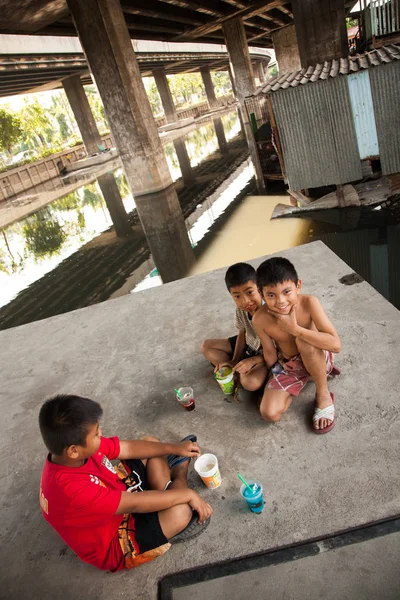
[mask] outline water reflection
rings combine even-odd
[[[0,306],[7,304],[17,293],[53,269],[63,260],[72,254],[80,247],[111,226],[112,220],[97,182],[94,182],[55,201],[31,215],[1,230],[0,245]],[[123,202],[126,212],[133,210],[134,202],[121,169],[116,175],[121,195],[124,194]]]
[[[0,241],[0,306],[4,306],[22,290],[51,271],[60,263],[88,242],[114,225],[115,230],[122,236],[131,232],[131,225],[128,221],[127,213],[134,211],[135,203],[122,169],[118,169],[113,175],[109,173],[99,176],[97,181],[87,183],[1,230]],[[206,158],[219,147],[213,121],[209,120],[200,126],[197,131],[193,131],[175,141],[175,146],[180,148],[182,166],[186,155],[185,176],[185,183],[190,183],[191,175],[189,170]],[[237,110],[223,114],[221,121],[226,139],[231,140],[240,129]],[[181,169],[173,142],[164,145],[166,155],[174,181],[181,176]],[[65,178],[58,178],[52,183],[52,187],[62,186],[74,180],[78,182],[88,177],[93,178],[93,169],[80,173],[72,174]],[[30,203],[26,208],[26,214],[33,211]],[[20,209],[24,210],[25,206],[22,198]],[[109,162],[109,166],[115,166],[116,162]],[[13,200],[17,206],[19,198]]]

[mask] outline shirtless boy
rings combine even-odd
[[[313,428],[316,434],[328,433],[335,425],[334,395],[328,391],[327,377],[339,374],[340,370],[333,366],[333,354],[341,351],[341,343],[337,333],[317,298],[311,295],[300,294],[302,284],[291,261],[281,257],[265,260],[257,270],[257,282],[266,303],[254,314],[253,325],[261,341],[265,361],[271,372],[260,406],[261,416],[267,421],[278,422],[290,406],[293,396],[298,396],[310,377],[314,380],[316,387],[315,410],[313,418]]]

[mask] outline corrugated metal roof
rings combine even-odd
[[[265,85],[257,90],[256,95],[273,92],[291,87],[296,87],[308,83],[335,77],[340,74],[345,75],[375,66],[400,60],[400,46],[391,44],[364,54],[351,57],[336,59],[302,69],[294,72],[276,76]]]

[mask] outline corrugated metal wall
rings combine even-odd
[[[281,140],[289,186],[293,189],[299,189],[344,183],[362,178],[361,167],[346,77],[337,77],[332,79],[287,89],[271,94],[272,104]]]
[[[372,94],[380,153],[380,158],[383,174],[390,174],[400,172],[400,60],[377,67],[373,67],[369,69]]]
[[[359,151],[360,160],[379,155],[379,148],[375,120],[369,74],[369,70],[365,70],[350,74],[347,78],[351,105]]]

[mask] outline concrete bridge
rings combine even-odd
[[[84,86],[93,83],[88,64],[78,38],[70,37],[38,37],[22,35],[4,35],[0,36],[0,98],[18,94],[35,93],[52,89],[62,88],[62,80],[70,76],[79,75]],[[131,40],[142,77],[151,76],[163,69],[166,75],[199,71],[205,74],[208,70],[215,71],[229,71],[229,58],[225,44],[215,44],[151,42],[139,40]],[[266,67],[275,54],[273,50],[262,48],[250,48],[251,63],[259,86],[266,80]]]
[[[131,40],[157,40],[169,42],[188,42],[225,44],[229,55],[233,90],[239,102],[241,118],[255,169],[259,193],[266,191],[256,145],[245,106],[245,98],[254,92],[255,82],[249,47],[275,48],[279,62],[290,61],[294,69],[296,60],[303,66],[348,54],[345,14],[355,5],[354,0],[330,0],[328,8],[323,0],[249,0],[203,0],[175,2],[168,0],[22,0],[16,4],[0,0],[0,34],[22,34],[46,36],[79,36],[91,72],[101,96],[111,131],[120,155],[155,262],[164,282],[184,276],[193,263],[194,258],[184,221],[154,120],[141,78],[140,66]],[[101,142],[79,75],[64,80],[64,87],[76,117],[88,154],[97,151]],[[161,67],[153,70],[168,122],[178,121],[168,83],[165,68]],[[205,67],[202,73],[210,108],[214,108],[216,101],[209,68]],[[187,160],[182,150],[182,161]]]

